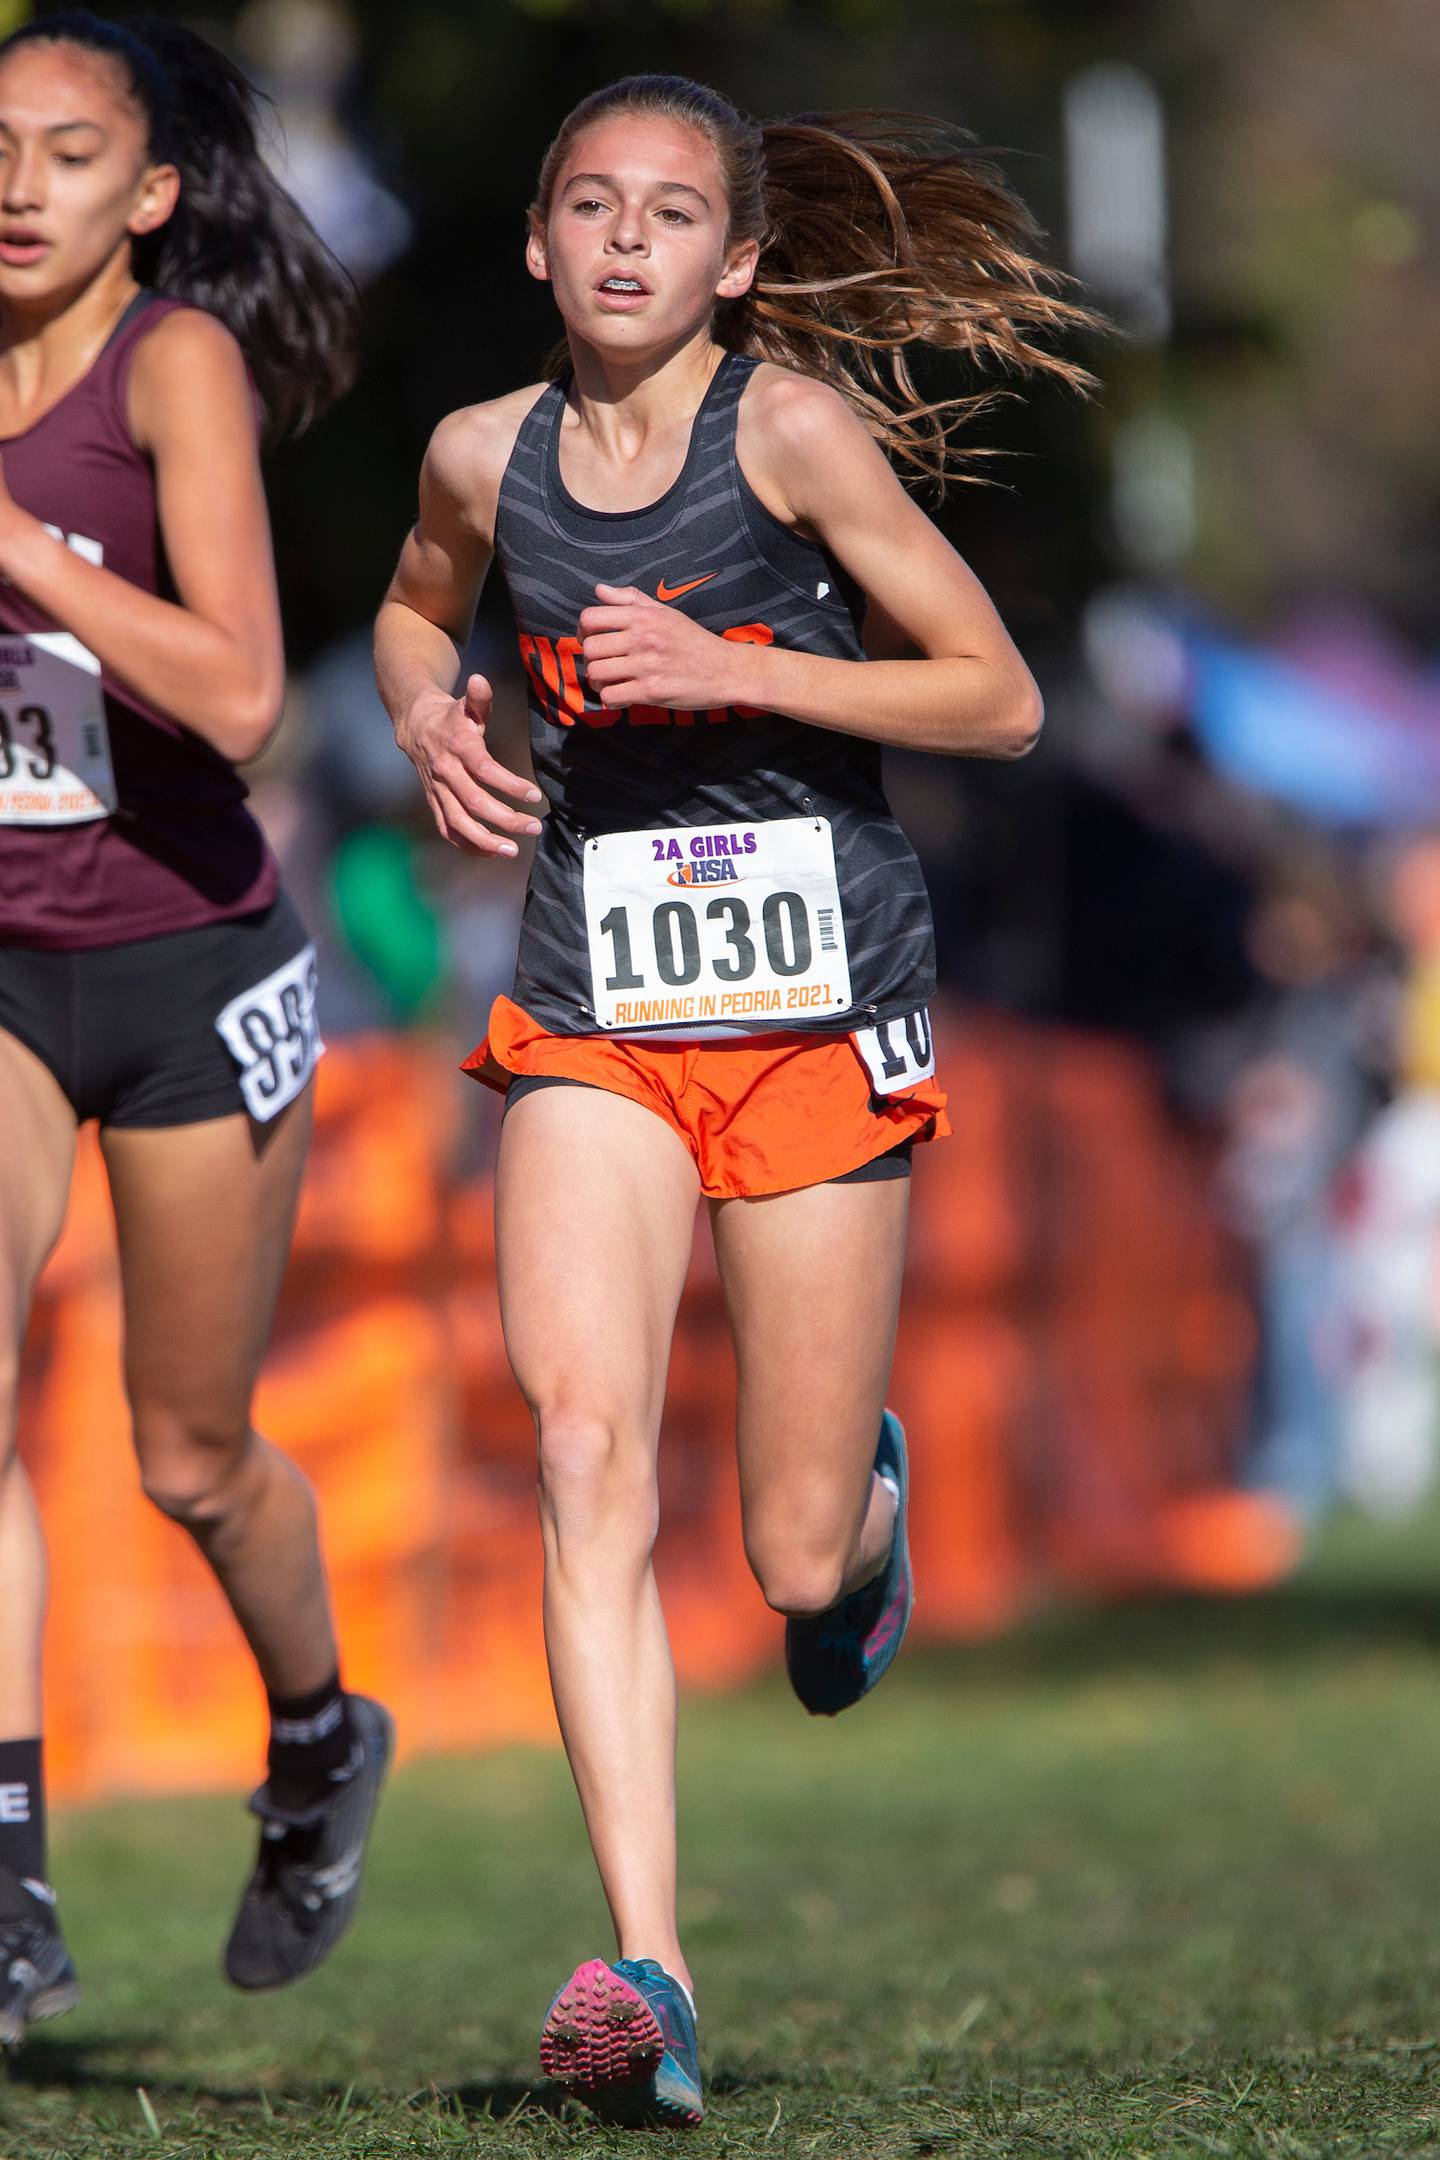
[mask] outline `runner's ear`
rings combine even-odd
[[[727,253],[726,266],[716,288],[716,298],[728,300],[739,298],[749,291],[755,278],[759,260],[759,242],[753,238],[737,242]]]
[[[539,281],[548,282],[550,277],[544,227],[533,217],[529,222],[525,251],[526,265],[531,275]]]

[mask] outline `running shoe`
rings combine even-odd
[[[280,1810],[270,1799],[268,1786],[262,1784],[249,1804],[262,1823],[257,1864],[245,1890],[223,1957],[224,1973],[235,1986],[248,1990],[272,1989],[306,1976],[335,1948],[352,1923],[358,1904],[366,1845],[393,1747],[393,1722],[383,1706],[361,1695],[346,1697],[357,1738],[351,1759],[342,1772],[331,1774],[335,1789],[317,1805],[301,1813]]]
[[[23,2042],[27,2026],[60,2015],[77,2005],[80,1992],[73,1964],[60,1930],[52,1892],[45,1886],[28,1882],[7,1870],[0,1870],[0,2047],[13,2050]]]
[[[589,2107],[601,2122],[627,2127],[695,2127],[704,2114],[694,2013],[684,1989],[653,1959],[620,1960],[612,1966],[596,1959],[581,1965],[552,2001],[542,2032],[540,2054],[543,2071]]]
[[[888,1409],[883,1416],[874,1468],[897,1492],[897,1511],[891,1551],[884,1569],[872,1580],[819,1615],[787,1620],[785,1642],[787,1670],[795,1693],[811,1715],[834,1715],[855,1704],[875,1686],[892,1664],[908,1629],[914,1598],[907,1529],[908,1463],[905,1435],[899,1420]]]

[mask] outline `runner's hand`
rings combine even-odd
[[[708,630],[677,610],[636,589],[600,585],[595,588],[600,603],[581,612],[579,627],[588,682],[606,708],[646,704],[688,711],[737,704],[745,701],[744,669],[750,655],[745,647]]]
[[[482,854],[514,857],[518,850],[514,836],[534,836],[542,829],[536,816],[500,801],[495,789],[528,805],[543,805],[543,797],[533,783],[506,770],[489,755],[485,735],[494,696],[490,684],[479,674],[467,678],[463,697],[452,697],[437,688],[421,692],[396,728],[397,743],[416,767],[440,835],[452,844]]]

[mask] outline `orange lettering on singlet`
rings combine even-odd
[[[521,633],[518,640],[522,662],[548,717],[564,725],[574,725],[574,715],[560,710],[560,674],[554,650],[547,637]]]
[[[623,708],[589,704],[577,664],[583,651],[582,641],[572,635],[554,641],[542,634],[519,633],[518,644],[523,665],[546,719],[557,725],[573,726],[577,720],[592,728],[607,728],[624,718],[636,726],[690,726],[699,718],[710,724],[762,716],[759,708],[743,706],[679,711],[645,704]],[[773,643],[773,631],[762,623],[730,627],[721,634],[732,642],[766,645]]]
[[[586,713],[586,697],[580,682],[576,663],[583,650],[582,641],[570,635],[559,640],[556,649],[562,685],[562,697],[564,705],[571,715],[577,718]]]

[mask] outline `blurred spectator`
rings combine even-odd
[[[403,253],[411,241],[411,219],[402,204],[380,182],[339,117],[338,107],[357,61],[358,37],[348,9],[335,0],[252,0],[238,19],[237,38],[242,54],[273,98],[281,130],[271,156],[279,176],[299,201],[331,249],[361,284],[370,280]]]
[[[1375,944],[1353,885],[1336,863],[1313,851],[1280,870],[1250,920],[1249,946],[1263,992],[1236,1027],[1238,1063],[1227,1090],[1222,1190],[1231,1213],[1256,1251],[1260,1333],[1252,1419],[1244,1468],[1248,1482],[1280,1493],[1311,1517],[1335,1496],[1340,1480],[1345,1281],[1335,1203],[1336,1181],[1380,1106],[1387,1045]]]
[[[1397,1037],[1399,1093],[1377,1120],[1357,1158],[1349,1185],[1344,1253],[1349,1357],[1343,1406],[1341,1479],[1345,1493],[1378,1510],[1397,1513],[1414,1505],[1434,1480],[1440,1399],[1435,1361],[1440,1329],[1440,1185],[1440,837],[1427,836],[1401,846],[1384,879],[1384,909],[1406,959]]]

